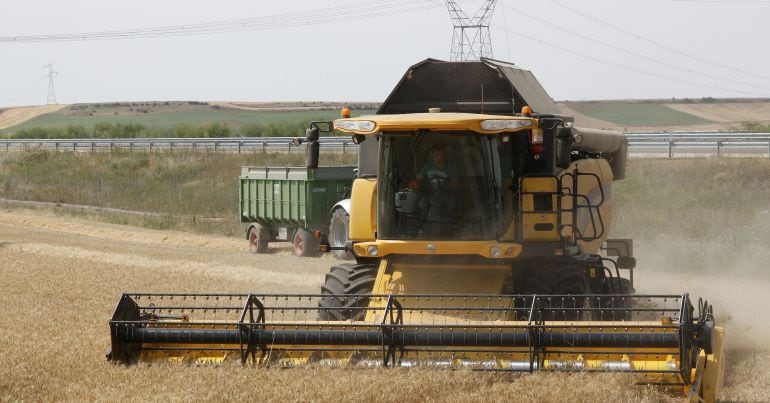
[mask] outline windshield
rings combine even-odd
[[[378,202],[378,239],[477,240],[496,238],[497,196],[492,163],[494,139],[473,133],[410,132],[383,134],[381,139]]]

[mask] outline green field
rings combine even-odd
[[[597,101],[593,102],[588,101],[584,102],[570,102],[564,103],[571,109],[584,115],[620,125],[635,126],[679,126],[711,123],[711,121],[686,113],[674,110],[658,103]]]
[[[138,103],[112,106],[73,105],[58,112],[42,115],[15,126],[0,130],[0,134],[10,137],[25,138],[94,138],[117,137],[170,137],[293,136],[302,135],[311,121],[327,121],[339,118],[339,110],[264,111],[235,109],[197,103],[193,105],[176,103],[169,106],[143,106]],[[373,110],[354,110],[354,115],[373,113]]]
[[[99,153],[62,153],[42,151],[0,155],[0,198],[105,207],[157,214],[142,216],[117,213],[83,213],[109,222],[137,225],[160,229],[174,229],[197,232],[233,235],[241,231],[238,210],[238,178],[242,165],[272,166],[304,166],[304,155],[278,153],[228,154],[176,152],[170,153],[136,153],[121,152]],[[352,164],[356,156],[349,155],[321,155],[321,165]]]
[[[43,115],[16,126],[3,130],[3,132],[14,132],[35,127],[46,128],[52,128],[65,127],[69,125],[78,125],[90,130],[96,123],[103,122],[126,124],[140,124],[149,129],[172,129],[181,124],[186,124],[194,126],[204,125],[216,122],[234,127],[243,127],[251,124],[270,125],[268,124],[279,125],[289,122],[321,120],[326,121],[339,118],[339,111],[306,111],[272,112],[251,111],[230,109],[193,109],[180,111],[139,114],[128,114],[92,116],[73,115],[59,112]]]
[[[71,105],[57,112],[42,115],[15,126],[0,130],[0,136],[16,138],[113,138],[144,137],[228,137],[295,136],[302,135],[310,121],[328,121],[339,117],[339,111],[329,104],[310,110],[291,110],[307,104],[299,103],[287,103],[285,110],[250,110],[198,102],[133,102]],[[711,121],[666,107],[662,101],[637,102],[625,101],[580,101],[564,103],[570,108],[581,114],[616,124],[628,126],[682,126],[712,123]],[[354,116],[374,113],[372,104],[354,106]]]

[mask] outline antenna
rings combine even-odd
[[[46,104],[55,104],[57,103],[56,99],[54,83],[54,78],[59,72],[54,71],[52,61],[48,64],[43,66],[43,70],[47,69],[48,73],[41,78],[48,78],[49,84],[48,88]]]
[[[485,0],[479,9],[473,17],[469,18],[460,7],[456,4],[455,0],[447,0],[447,6],[453,26],[453,32],[451,49],[450,54],[450,61],[459,61],[478,60],[482,57],[492,57],[491,37],[489,27],[493,12],[496,4],[496,0]]]

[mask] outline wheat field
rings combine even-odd
[[[0,210],[0,314],[3,318],[0,327],[0,401],[149,400],[167,401],[257,399],[268,401],[330,401],[343,399],[357,401],[583,401],[606,399],[617,401],[664,401],[677,399],[661,390],[634,386],[634,377],[622,374],[575,374],[541,373],[530,375],[424,370],[259,369],[234,364],[216,367],[162,365],[125,367],[108,363],[104,355],[110,345],[107,321],[122,291],[215,292],[316,292],[329,266],[335,262],[331,258],[299,259],[280,247],[271,255],[255,256],[245,251],[244,240],[114,225],[61,216],[46,211]],[[727,319],[730,330],[730,357],[724,399],[768,401],[769,372],[764,364],[770,356],[759,338],[750,337],[752,329],[764,331],[769,323],[751,323],[742,313]],[[767,282],[736,281],[734,285],[725,284],[725,279],[706,278],[702,287],[685,276],[653,271],[642,276],[641,291],[658,286],[691,286],[693,292],[731,292],[765,291]],[[761,304],[769,302],[761,293],[752,295],[758,316]],[[734,295],[722,295],[724,300],[733,299]]]

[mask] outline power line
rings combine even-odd
[[[566,33],[573,36],[587,41],[613,50],[617,52],[622,53],[663,66],[691,74],[752,88],[761,88],[770,90],[770,86],[739,80],[732,78],[698,71],[688,67],[684,67],[661,59],[653,57],[618,46],[561,26],[553,24],[553,23],[537,16],[529,13],[521,9],[514,9],[509,6],[503,5],[503,7],[549,27]]]
[[[675,54],[708,63],[734,73],[739,73],[748,76],[765,80],[770,82],[770,77],[760,75],[746,70],[731,66],[697,55],[681,50],[660,42],[646,38],[615,25],[607,22],[582,11],[566,5],[557,0],[548,0],[550,1],[563,9],[611,29],[629,36],[640,41],[665,49]]]
[[[769,94],[745,91],[694,82],[689,80],[666,76],[638,68],[614,62],[593,56],[589,54],[570,48],[558,45],[545,41],[540,38],[518,31],[505,27],[505,28],[495,25],[495,27],[549,47],[567,53],[589,60],[599,63],[630,71],[643,75],[668,81],[677,82],[701,88],[707,88],[715,90],[747,95],[766,97]]]
[[[246,31],[265,30],[331,23],[335,22],[378,17],[420,11],[437,8],[436,4],[429,0],[371,0],[365,2],[318,9],[278,14],[268,16],[180,25],[134,29],[72,33],[8,36],[0,37],[0,43],[52,42],[98,40],[129,39],[200,35]]]
[[[766,4],[770,4],[770,1],[766,0],[673,0],[671,1],[678,2],[704,3],[727,3],[731,4],[740,3],[749,3]]]

